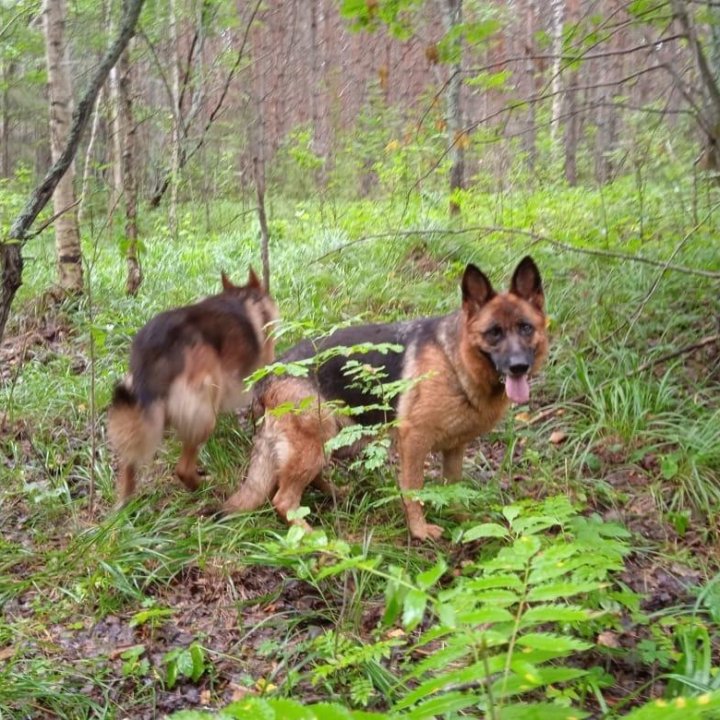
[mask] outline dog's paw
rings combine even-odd
[[[410,528],[410,532],[413,537],[419,540],[425,541],[426,540],[439,540],[443,533],[443,528],[437,525],[426,523],[421,524],[423,525],[416,525]]]
[[[197,512],[200,517],[218,521],[226,517],[226,513],[222,507],[214,503],[213,503],[202,506]]]

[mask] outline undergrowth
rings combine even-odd
[[[218,290],[221,269],[240,279],[257,259],[257,229],[233,202],[213,202],[209,218],[196,206],[184,206],[180,242],[169,241],[162,218],[143,215],[145,284],[136,300],[123,296],[124,263],[116,235],[101,233],[84,239],[92,296],[54,308],[39,298],[51,282],[53,247],[48,237],[28,243],[26,274],[0,365],[0,510],[3,516],[0,562],[0,717],[150,717],[185,707],[186,720],[224,706],[224,717],[403,717],[576,718],[587,716],[648,718],[699,717],[718,712],[718,514],[720,479],[717,345],[668,356],[716,332],[720,306],[716,280],[650,265],[560,249],[552,239],[577,248],[632,254],[689,268],[720,271],[714,215],[689,233],[713,207],[715,190],[693,203],[699,218],[688,215],[692,188],[681,184],[670,198],[662,185],[644,187],[641,234],[631,179],[622,179],[598,192],[563,188],[525,193],[464,193],[460,198],[466,225],[447,226],[445,197],[415,194],[404,203],[277,201],[271,209],[272,289],[287,322],[279,346],[347,322],[392,320],[452,311],[459,305],[459,278],[466,262],[475,262],[501,287],[520,256],[531,252],[543,275],[552,337],[551,355],[528,408],[517,408],[466,457],[464,482],[452,487],[429,481],[421,497],[449,540],[428,547],[408,544],[392,465],[334,468],[332,477],[349,491],[332,504],[308,494],[316,532],[287,531],[270,509],[218,521],[206,515],[243,477],[252,439],[249,419],[224,418],[202,455],[211,482],[194,498],[169,479],[179,447],[170,439],[145,474],[145,489],[129,507],[115,512],[112,463],[105,441],[104,412],[114,383],[125,373],[131,336],[155,313]]]

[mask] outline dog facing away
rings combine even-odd
[[[199,450],[213,432],[218,413],[234,410],[250,402],[251,394],[245,390],[246,377],[259,367],[274,360],[274,342],[269,333],[269,324],[278,319],[277,307],[250,267],[248,283],[237,287],[222,273],[222,292],[194,304],[161,313],[148,322],[137,334],[132,343],[130,358],[130,373],[115,389],[109,412],[108,427],[109,439],[119,461],[117,484],[118,500],[123,505],[135,492],[138,469],[153,457],[162,439],[165,426],[173,426],[182,442],[182,453],[175,472],[188,489],[195,490],[201,481],[196,464]]]
[[[537,371],[549,351],[541,276],[534,261],[526,256],[515,269],[508,292],[496,293],[487,277],[475,266],[469,263],[462,278],[462,307],[450,315],[389,324],[366,325],[341,329],[315,344],[305,341],[295,346],[281,359],[291,362],[313,357],[317,352],[336,347],[351,347],[363,343],[390,343],[402,346],[402,351],[383,354],[376,351],[350,356],[368,366],[382,368],[388,382],[416,379],[394,400],[391,414],[374,409],[352,418],[331,409],[332,401],[356,407],[376,405],[378,398],[361,389],[344,370],[348,356],[333,356],[308,377],[268,376],[255,387],[254,407],[266,412],[255,441],[246,480],[222,507],[225,513],[255,509],[268,499],[283,518],[299,506],[304,488],[311,483],[328,490],[320,475],[329,460],[324,444],[350,421],[372,424],[395,418],[394,438],[399,456],[399,481],[410,535],[418,539],[439,538],[443,529],[426,522],[421,503],[406,494],[423,488],[425,457],[434,450],[443,452],[443,476],[449,481],[460,480],[465,447],[476,437],[493,429],[511,403],[527,403],[530,394],[529,377]],[[298,408],[292,412],[272,413],[279,406]]]

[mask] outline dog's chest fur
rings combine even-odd
[[[471,378],[462,367],[454,367],[445,351],[438,345],[426,345],[406,367],[405,378],[419,378],[417,384],[400,398],[398,413],[400,432],[417,436],[417,442],[428,450],[445,450],[463,445],[493,428],[505,412],[509,403],[502,386],[497,385],[494,376]]]

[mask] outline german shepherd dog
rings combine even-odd
[[[526,256],[515,269],[508,293],[495,293],[488,278],[474,265],[468,264],[461,281],[462,307],[450,315],[389,324],[380,324],[343,328],[315,344],[305,341],[292,348],[282,359],[289,362],[313,357],[318,350],[356,346],[360,343],[393,343],[403,348],[383,355],[375,350],[351,357],[370,367],[382,367],[388,382],[402,379],[411,381],[393,402],[392,414],[396,422],[393,432],[400,463],[399,479],[409,531],[415,539],[439,538],[443,529],[426,522],[421,503],[405,494],[422,488],[425,457],[432,451],[442,451],[444,477],[450,481],[460,479],[465,448],[470,441],[496,426],[511,402],[527,403],[530,393],[529,377],[539,368],[548,351],[543,289],[539,272],[532,258]],[[358,386],[344,368],[348,356],[337,355],[326,361],[310,377],[268,376],[256,386],[253,407],[266,415],[256,436],[247,477],[236,493],[225,502],[224,513],[255,509],[269,498],[283,519],[299,505],[304,488],[312,483],[327,491],[332,488],[319,477],[328,460],[324,444],[352,420],[368,425],[385,420],[383,411],[370,410],[352,418],[332,409],[332,402],[355,406],[377,406],[378,399]],[[295,411],[280,413],[290,406]]]
[[[109,412],[109,440],[119,460],[117,491],[120,504],[126,503],[135,491],[138,468],[152,458],[161,441],[165,426],[174,427],[184,446],[175,473],[188,489],[196,490],[200,482],[197,460],[199,450],[213,432],[218,413],[234,410],[249,402],[251,394],[244,389],[247,376],[261,366],[274,360],[274,342],[269,333],[269,324],[279,317],[276,305],[250,267],[248,283],[237,287],[222,273],[222,292],[194,304],[161,313],[148,322],[137,334],[132,344],[130,358],[130,373],[115,389]]]

